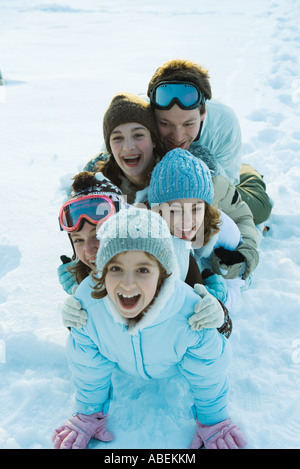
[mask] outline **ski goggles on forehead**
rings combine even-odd
[[[151,102],[156,108],[168,110],[175,104],[178,104],[182,109],[187,110],[194,109],[202,104],[205,105],[205,97],[203,93],[192,83],[188,82],[181,82],[171,81],[169,82],[162,82],[157,85],[153,89],[150,93],[150,98]]]
[[[61,230],[64,230],[68,232],[76,231],[79,227],[83,218],[96,226],[100,222],[102,223],[119,210],[119,202],[113,202],[108,196],[100,194],[90,194],[72,200],[72,199],[65,203],[61,208],[59,214],[59,222]]]

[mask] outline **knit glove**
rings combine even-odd
[[[80,301],[74,298],[74,296],[69,296],[65,301],[62,306],[62,321],[65,327],[73,327],[79,329],[85,325],[87,321],[87,315],[86,311],[82,308]],[[74,294],[77,287],[78,286],[74,286],[72,291]]]
[[[82,171],[95,172],[97,172],[97,167],[100,162],[109,160],[111,154],[106,151],[102,150],[100,153],[88,161],[83,168]]]
[[[205,269],[202,273],[203,281],[205,286],[209,293],[210,293],[215,297],[224,303],[225,303],[228,295],[228,290],[227,286],[226,281],[221,275],[215,274],[208,269]]]
[[[231,251],[221,247],[215,249],[212,255],[211,260],[211,265],[213,272],[223,276],[226,279],[232,279],[236,278],[240,275],[241,269],[244,266],[245,258],[238,250]]]
[[[202,299],[195,305],[194,310],[194,314],[190,317],[188,321],[191,329],[199,331],[203,328],[217,328],[222,326],[224,322],[224,314],[223,309],[218,300],[207,291],[205,286],[200,284],[195,284],[194,290]]]
[[[94,438],[106,442],[111,441],[114,437],[114,435],[106,429],[106,416],[101,412],[90,415],[86,415],[78,413],[73,416],[60,427],[55,430],[52,436],[53,445],[55,449],[85,449],[91,438]]]
[[[72,289],[74,285],[77,285],[77,283],[74,276],[68,270],[68,268],[73,266],[76,265],[76,261],[72,261],[71,259],[66,256],[62,255],[61,258],[62,264],[58,267],[57,272],[59,279],[59,281],[65,291],[69,294],[71,294]]]
[[[234,449],[243,448],[247,445],[247,441],[239,428],[235,425],[233,425],[229,418],[214,425],[202,425],[197,419],[197,429],[195,435],[189,449],[196,449],[200,448],[204,443],[205,449]]]

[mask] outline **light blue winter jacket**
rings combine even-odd
[[[199,145],[206,146],[225,170],[225,174],[229,181],[235,185],[239,183],[240,179],[241,158],[242,154],[241,133],[240,125],[237,116],[231,108],[216,99],[211,99],[206,102],[206,114],[200,136],[199,140],[191,144],[189,151],[193,154],[193,149]]]
[[[78,330],[73,328],[67,342],[67,355],[76,391],[76,411],[87,415],[99,411],[107,412],[112,394],[111,375],[115,367],[130,375],[142,377],[146,380],[170,377],[180,371],[189,382],[194,399],[194,414],[202,424],[213,424],[228,418],[227,405],[228,384],[226,371],[230,354],[228,340],[215,329],[204,329],[198,332],[192,331],[188,323],[188,318],[193,312],[195,304],[199,302],[199,296],[185,283],[172,275],[164,283],[159,294],[144,316],[135,326],[131,327],[120,314],[108,296],[100,300],[92,299],[91,294],[92,279],[88,277],[81,283],[76,292],[76,297],[87,311],[88,319],[86,326]]]

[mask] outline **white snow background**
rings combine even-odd
[[[55,0],[0,0],[0,67],[5,83],[0,89],[1,225],[0,260],[0,447],[6,449],[52,449],[51,433],[73,413],[73,392],[64,349],[68,331],[62,326],[60,307],[66,296],[59,283],[56,272],[62,254],[72,255],[67,235],[58,230],[58,210],[65,199],[64,188],[87,160],[96,154],[102,144],[102,117],[114,93],[124,90],[143,94],[155,69],[170,58],[187,58],[201,63],[210,71],[213,94],[235,110],[240,120],[243,138],[243,159],[262,173],[274,205],[269,233],[260,243],[260,263],[253,276],[251,288],[243,293],[241,303],[232,315],[234,328],[231,338],[233,358],[230,370],[230,417],[246,434],[249,449],[283,449],[300,448],[300,203],[299,199],[300,183],[300,4],[298,0],[253,0],[247,3],[236,0],[191,0],[187,3],[179,0],[114,0]],[[98,449],[131,448],[188,448],[195,430],[195,423],[188,412],[191,400],[186,383],[179,379],[146,382],[115,373],[115,392],[108,419],[108,428],[115,433],[115,440],[108,444],[93,440],[89,447]]]

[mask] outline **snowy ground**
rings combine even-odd
[[[270,232],[260,243],[260,261],[249,290],[243,293],[241,304],[233,315],[234,331],[230,339],[234,357],[230,371],[231,387],[230,407],[232,420],[241,427],[248,439],[248,448],[300,448],[300,211],[299,202],[300,180],[300,94],[299,33],[300,5],[298,0],[253,0],[249,3],[238,0],[191,0],[188,5],[178,0],[127,1],[58,0],[54,3],[43,0],[2,0],[0,6],[0,67],[6,86],[0,88],[1,134],[1,156],[0,328],[0,448],[41,449],[51,448],[50,436],[54,428],[65,421],[73,411],[73,395],[64,350],[67,332],[61,324],[60,306],[65,297],[55,273],[61,254],[72,254],[66,235],[58,230],[57,213],[63,199],[62,187],[102,145],[101,118],[113,94],[119,91],[144,92],[155,69],[169,58],[187,58],[198,61],[209,69],[214,95],[233,107],[239,116],[243,133],[244,159],[263,173],[274,206]],[[109,427],[117,437],[109,444],[93,442],[92,448],[187,448],[193,436],[195,424],[188,414],[190,399],[184,382],[174,380],[147,383],[118,375],[115,380],[115,397],[109,414]]]

